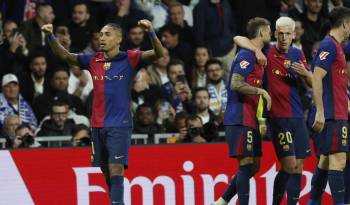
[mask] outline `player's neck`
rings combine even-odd
[[[258,38],[255,38],[251,40],[251,42],[254,46],[260,50],[264,47],[264,44],[262,40]]]
[[[345,38],[344,36],[344,32],[343,32],[339,29],[331,29],[330,33],[328,34],[335,38],[338,43],[342,43],[343,42]]]
[[[113,49],[104,53],[105,57],[110,58],[117,56],[119,53],[120,52],[119,47],[117,47]]]

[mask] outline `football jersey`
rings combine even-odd
[[[259,97],[258,95],[246,95],[239,92],[231,89],[231,78],[234,73],[239,74],[244,77],[244,81],[251,86],[261,88],[262,84],[263,70],[260,65],[257,64],[254,52],[247,49],[241,49],[238,53],[235,60],[232,65],[230,73],[230,78],[228,83],[227,88],[228,99],[224,117],[224,125],[241,125],[257,129],[257,120],[256,115]]]
[[[325,70],[327,73],[322,81],[323,87],[323,102],[325,119],[342,120],[348,120],[348,111],[347,84],[348,82],[346,68],[346,61],[342,46],[338,43],[334,37],[328,35],[320,42],[320,47],[315,56],[312,63],[312,69],[314,70],[315,67],[319,67]]]
[[[276,46],[272,46],[266,51],[267,61],[267,66],[265,72],[264,85],[266,85],[268,93],[271,97],[272,102],[272,106],[270,111],[269,116],[273,118],[303,118],[304,116],[299,87],[301,82],[299,79],[299,75],[290,67],[294,62],[303,63],[306,69],[307,63],[303,54],[301,50],[300,50],[291,46],[287,53],[283,53],[279,52]]]
[[[102,52],[98,52],[94,54],[84,55],[79,55],[78,59],[83,69],[88,69],[93,79],[93,100],[92,109],[91,126],[95,128],[108,127],[132,127],[131,106],[131,88],[133,79],[136,73],[135,68],[139,62],[141,54],[141,51],[129,51],[125,52],[121,51],[117,56],[110,58],[106,58]]]

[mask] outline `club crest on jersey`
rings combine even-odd
[[[291,60],[284,60],[284,67],[287,68],[291,65]]]
[[[246,69],[247,67],[250,63],[244,60],[240,62],[240,66],[242,69]]]
[[[322,51],[319,55],[320,60],[325,60],[326,58],[330,53],[325,51]]]
[[[109,70],[111,66],[111,62],[105,62],[103,68],[104,66],[104,70]]]

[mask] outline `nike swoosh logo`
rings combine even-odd
[[[115,156],[115,159],[120,159],[124,157],[125,156]],[[119,202],[118,201],[118,203],[119,203]]]
[[[311,152],[311,149],[307,149],[309,150],[306,150],[306,152]]]

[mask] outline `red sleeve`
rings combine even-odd
[[[303,66],[304,65],[307,70],[310,70],[307,62],[303,51],[301,51],[302,56],[301,54],[302,62]]]
[[[128,58],[129,62],[134,70],[135,67],[136,69],[136,67],[140,61],[141,56],[142,52],[143,51],[137,50],[129,50],[127,51],[128,55]]]

